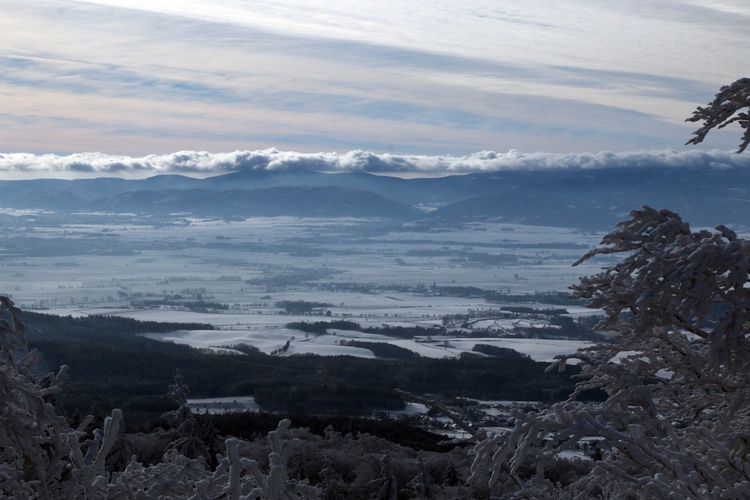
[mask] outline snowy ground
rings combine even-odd
[[[380,284],[473,286],[519,293],[535,291],[564,290],[580,276],[599,269],[600,264],[588,264],[575,268],[570,265],[602,236],[570,229],[496,224],[474,224],[450,230],[421,233],[394,232],[382,228],[370,235],[367,221],[313,220],[278,217],[231,222],[185,220],[183,226],[121,225],[72,225],[60,227],[37,227],[9,234],[8,238],[29,237],[49,241],[50,247],[43,256],[30,256],[31,252],[0,250],[3,263],[4,287],[23,305],[41,304],[73,307],[98,302],[117,305],[120,293],[159,294],[203,287],[220,302],[245,303],[258,299],[270,290],[285,288],[285,293],[305,294],[309,289],[289,284],[274,285],[270,277],[287,277],[303,270],[330,271],[330,276],[312,281],[346,284]],[[461,262],[463,252],[513,256],[517,261],[494,265],[483,265]],[[55,255],[55,247],[58,241],[82,239],[90,246],[85,253]],[[123,255],[99,248],[110,241]],[[443,252],[430,256],[419,255],[420,251]]]
[[[570,229],[491,223],[475,223],[413,232],[378,221],[347,219],[254,218],[235,221],[177,218],[167,221],[144,220],[134,217],[114,225],[109,217],[87,215],[85,221],[46,226],[43,219],[29,218],[26,226],[9,231],[5,239],[13,244],[0,248],[3,290],[23,309],[37,309],[60,315],[114,314],[143,320],[211,323],[215,331],[174,332],[163,339],[208,348],[247,342],[267,353],[280,348],[293,337],[288,353],[372,355],[370,351],[338,345],[341,334],[305,339],[302,333],[284,328],[288,322],[348,319],[364,326],[399,325],[438,326],[444,316],[488,310],[503,304],[489,304],[482,299],[432,295],[423,292],[431,287],[473,287],[515,294],[566,290],[579,276],[598,272],[606,260],[571,267],[572,263],[601,240],[601,235]],[[576,350],[582,344],[570,341],[541,341],[492,338],[481,342],[513,348],[541,361]],[[455,356],[470,349],[477,340],[447,339],[450,348],[430,343],[380,338],[430,357]],[[199,300],[222,305],[227,309],[195,312],[171,306],[137,307],[140,303],[178,296],[194,302]],[[276,304],[280,301],[313,301],[327,304],[324,316],[288,316]],[[521,325],[499,318],[477,323],[476,328],[511,329]],[[585,308],[568,308],[572,318],[593,313]],[[542,304],[522,304],[531,307],[556,307]]]
[[[443,337],[399,339],[353,331],[335,330],[317,337],[285,327],[290,322],[347,319],[366,327],[443,325],[443,317],[496,309],[504,304],[488,304],[482,297],[468,298],[423,293],[431,287],[473,287],[515,294],[565,290],[581,276],[592,274],[611,261],[601,260],[573,268],[571,264],[600,241],[602,235],[569,229],[490,223],[472,223],[457,227],[412,232],[377,221],[346,219],[255,218],[233,221],[180,218],[162,221],[123,217],[115,225],[108,216],[85,216],[85,220],[49,225],[39,214],[20,212],[8,215],[27,218],[24,226],[6,230],[5,245],[0,245],[0,292],[11,296],[19,307],[67,316],[118,315],[142,320],[212,324],[215,329],[173,332],[152,337],[238,355],[227,346],[247,343],[268,354],[290,344],[285,355],[307,354],[375,357],[371,350],[341,345],[342,339],[392,343],[429,358],[456,357],[479,343],[514,349],[539,361],[550,361],[555,355],[571,353],[588,343],[578,341],[501,338],[465,338]],[[167,306],[140,308],[137,303],[177,296],[225,305],[227,309],[198,312]],[[217,412],[258,409],[252,397],[190,401],[197,411]],[[327,304],[326,311],[313,316],[287,315],[275,304],[280,301],[313,301]],[[495,318],[475,321],[473,329],[510,330],[519,326],[544,326],[543,322]],[[505,414],[502,405],[482,404],[488,417]],[[587,308],[566,307],[572,318],[593,314]],[[428,410],[423,405],[409,404],[406,413],[423,414]],[[529,302],[522,306],[540,308],[559,307]]]
[[[229,397],[225,398],[193,399],[187,400],[192,410],[198,413],[226,413],[250,411],[255,412],[261,411],[261,408],[258,406],[253,397]]]
[[[458,357],[462,352],[471,352],[475,344],[486,344],[513,349],[532,358],[536,361],[549,362],[558,354],[570,354],[591,343],[583,341],[504,338],[493,337],[483,338],[470,338],[439,336],[432,337],[430,342],[423,338],[409,339],[394,338],[382,335],[350,331],[333,330],[332,334],[306,337],[300,331],[282,328],[271,330],[206,330],[180,331],[163,334],[147,334],[149,338],[189,345],[199,348],[213,348],[244,344],[252,345],[267,353],[281,349],[289,341],[289,347],[285,355],[304,354],[333,355],[348,355],[369,358],[375,357],[371,350],[340,345],[342,340],[360,340],[370,342],[385,342],[410,350],[424,357],[433,358]]]

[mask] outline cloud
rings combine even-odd
[[[696,106],[709,101],[720,86],[737,79],[736,68],[750,57],[750,47],[743,37],[750,15],[746,2],[695,0],[636,0],[637,8],[629,4],[575,0],[563,3],[471,0],[417,0],[397,3],[379,0],[353,5],[345,0],[279,0],[271,1],[207,0],[54,0],[33,5],[23,0],[5,0],[0,20],[3,48],[0,64],[0,98],[4,102],[0,123],[0,151],[58,152],[103,151],[132,155],[187,150],[228,151],[274,147],[299,151],[367,149],[377,151],[455,155],[487,149],[565,152],[675,148],[684,144],[692,128],[682,122]],[[707,147],[734,148],[735,136],[715,134]]]
[[[22,153],[0,154],[0,177],[10,179],[56,177],[71,178],[107,176],[130,178],[140,178],[163,174],[177,174],[200,177],[243,171],[278,171],[311,170],[330,173],[355,172],[401,175],[442,175],[519,170],[642,168],[647,169],[670,168],[690,169],[709,168],[750,168],[750,156],[716,150],[676,152],[672,150],[622,153],[608,152],[576,154],[526,153],[514,150],[503,153],[485,151],[463,156],[438,156],[382,154],[359,150],[342,153],[302,153],[269,149],[254,151],[237,151],[229,153],[212,153],[197,151],[183,151],[166,155],[152,155],[141,157],[116,156],[99,153],[82,153],[65,156]]]

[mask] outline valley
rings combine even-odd
[[[441,325],[445,316],[464,316],[501,306],[503,296],[529,295],[525,302],[536,302],[536,292],[563,292],[582,275],[597,272],[597,263],[573,268],[570,264],[598,242],[600,234],[570,229],[486,222],[447,227],[414,225],[378,219],[259,217],[241,220],[201,219],[177,216],[152,220],[139,216],[111,216],[107,214],[73,214],[64,223],[44,213],[17,216],[26,220],[26,225],[7,229],[0,257],[3,267],[3,287],[19,307],[65,315],[113,314],[146,320],[204,322],[226,331],[276,329],[294,320],[295,311],[287,311],[278,304],[299,301],[326,304],[299,316],[324,315],[330,318],[351,318],[365,325],[396,324]],[[579,307],[572,307],[571,315],[589,313]],[[485,294],[492,293],[497,304],[489,304]]]
[[[3,288],[24,311],[99,322],[99,318],[129,318],[144,323],[136,329],[143,340],[158,339],[168,351],[118,333],[120,326],[108,326],[79,338],[75,325],[42,327],[46,333],[30,333],[31,346],[39,348],[48,371],[64,363],[72,367],[66,398],[84,409],[94,401],[103,409],[125,404],[134,421],[158,407],[176,367],[184,370],[194,398],[253,398],[263,410],[346,413],[392,410],[404,407],[394,388],[442,393],[449,398],[473,393],[473,397],[538,400],[571,382],[538,379],[554,355],[573,352],[591,341],[587,336],[597,313],[565,299],[564,292],[580,275],[596,272],[598,263],[573,268],[570,264],[598,242],[601,234],[574,229],[522,225],[488,221],[449,226],[384,219],[291,217],[200,218],[185,214],[163,215],[5,211],[12,220],[1,251]],[[535,360],[517,381],[481,350],[496,348],[520,353],[504,362],[509,367]],[[338,382],[300,377],[299,372],[339,373]],[[142,325],[167,323],[201,325],[152,330]],[[442,373],[465,373],[449,387]],[[221,362],[221,358],[247,357],[240,364]],[[197,349],[192,353],[176,349],[181,344]],[[49,333],[60,328],[71,333],[62,336]],[[382,378],[386,365],[394,378]],[[102,363],[98,355],[117,362]],[[346,358],[361,360],[352,366]],[[452,359],[457,365],[439,364]]]

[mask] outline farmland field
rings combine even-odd
[[[396,325],[441,325],[444,317],[472,314],[502,306],[488,303],[484,295],[467,293],[473,289],[517,296],[527,294],[533,303],[535,292],[563,292],[582,275],[598,271],[602,260],[572,268],[573,262],[597,243],[602,235],[571,229],[495,223],[474,223],[442,227],[359,219],[308,219],[292,217],[249,218],[240,220],[200,219],[177,216],[158,218],[105,214],[75,214],[61,219],[46,213],[19,213],[17,227],[8,229],[2,250],[3,288],[20,307],[63,315],[117,315],[146,320],[210,323],[220,332],[183,332],[174,340],[214,346],[248,341],[269,352],[296,334],[283,328],[287,323],[298,320],[349,318],[365,326]],[[329,339],[295,343],[291,352],[364,353],[336,345]],[[282,309],[279,303],[307,302],[325,305],[302,314]],[[511,331],[513,326],[495,320],[481,328]],[[579,307],[567,307],[569,316],[591,314]],[[437,350],[438,355],[454,355],[463,348]],[[528,353],[529,345],[517,348]]]

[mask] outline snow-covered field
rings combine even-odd
[[[370,358],[375,357],[371,350],[341,345],[341,341],[356,340],[371,342],[383,342],[395,345],[429,358],[457,357],[464,352],[471,352],[475,344],[486,344],[515,350],[530,357],[536,361],[549,362],[558,354],[570,354],[582,347],[588,346],[591,342],[567,340],[526,339],[493,337],[483,338],[471,338],[440,336],[433,337],[428,341],[424,338],[404,339],[353,331],[333,330],[327,335],[305,337],[300,331],[283,328],[271,330],[234,330],[230,331],[212,330],[179,331],[165,334],[147,334],[149,338],[189,345],[199,348],[212,349],[241,344],[253,345],[267,354],[280,349],[289,341],[289,347],[284,355],[305,354],[332,355],[347,355]]]
[[[363,326],[400,325],[439,326],[445,316],[481,312],[503,304],[489,304],[481,297],[428,293],[432,288],[473,287],[513,294],[566,290],[579,276],[599,272],[602,261],[571,267],[574,261],[599,242],[601,235],[571,229],[492,223],[471,223],[458,227],[414,231],[377,221],[347,219],[253,218],[235,221],[176,218],[170,221],[143,220],[133,217],[114,225],[109,217],[86,215],[86,221],[50,226],[30,218],[28,226],[11,232],[5,237],[14,244],[1,248],[3,290],[23,309],[37,309],[60,315],[114,314],[144,320],[213,324],[215,330],[173,333],[163,339],[204,347],[217,347],[240,343],[253,344],[266,353],[278,349],[294,336],[287,353],[346,354],[372,357],[371,351],[338,345],[343,333],[306,339],[301,332],[284,328],[288,322],[348,319]],[[494,338],[481,341],[512,348],[541,360],[576,350],[581,344],[570,341],[542,341]],[[380,338],[429,357],[456,356],[471,349],[476,340],[447,339],[450,348],[433,343]],[[284,301],[307,301],[327,304],[313,316],[296,316],[284,313],[277,303]],[[187,310],[173,305],[178,300],[222,305],[221,309]],[[494,318],[487,323],[477,322],[476,328],[510,329],[520,325]],[[568,308],[572,318],[592,313],[588,309]],[[556,307],[529,303],[528,307]]]
[[[256,412],[261,410],[253,397],[227,397],[225,398],[189,399],[188,402],[193,411],[201,413],[223,413],[242,412],[249,411]]]

